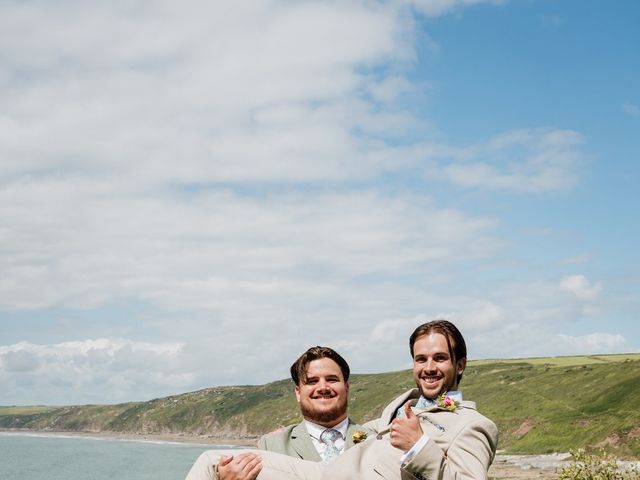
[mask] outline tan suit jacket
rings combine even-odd
[[[318,462],[322,460],[313,444],[304,422],[288,426],[282,430],[264,435],[259,439],[258,446],[261,450],[265,450],[303,459]],[[345,441],[345,451],[354,445],[352,435],[359,430],[364,431],[365,428],[355,423],[349,419],[347,430],[347,435]]]
[[[498,434],[496,424],[476,411],[474,402],[463,402],[461,407],[452,412],[435,407],[415,410],[420,419],[423,431],[430,439],[409,463],[402,465],[400,460],[404,452],[391,446],[387,428],[401,406],[409,399],[418,399],[418,391],[413,389],[398,397],[386,407],[381,417],[364,425],[380,434],[370,435],[365,442],[356,445],[329,462],[313,462],[265,451],[258,451],[262,458],[263,468],[258,478],[262,480],[400,480],[487,480],[489,467],[494,457]],[[219,455],[233,453],[210,450],[202,454],[190,471],[186,480],[208,480],[217,478],[216,466]]]
[[[385,408],[381,417],[366,424],[364,426],[379,433],[378,437],[372,437],[358,447],[343,454],[340,458],[328,463],[325,470],[326,478],[337,480],[354,478],[403,479],[484,480],[488,478],[488,469],[494,457],[497,445],[498,433],[497,428],[493,422],[476,411],[475,402],[463,401],[461,407],[452,412],[441,409],[436,406],[425,409],[413,409],[420,418],[422,431],[429,436],[429,440],[410,462],[401,467],[400,460],[403,452],[390,445],[388,427],[395,417],[398,410],[410,399],[414,405],[419,395],[418,389],[412,389],[395,399]]]

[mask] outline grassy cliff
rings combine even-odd
[[[507,453],[550,453],[578,447],[602,447],[622,458],[640,458],[640,354],[580,357],[470,361],[460,386],[466,398],[477,402],[479,410],[496,422],[500,431],[500,449]],[[177,434],[209,437],[219,439],[244,438],[248,440],[277,427],[299,421],[300,417],[293,393],[291,380],[285,380],[258,386],[217,387],[149,401],[110,405],[91,405],[60,407],[0,407],[0,428],[9,428],[56,431],[110,432],[152,434]],[[352,418],[361,422],[376,417],[389,400],[413,386],[411,372],[407,370],[378,374],[353,375],[350,384],[350,410]]]

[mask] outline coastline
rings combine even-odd
[[[0,434],[3,433],[38,436],[51,437],[71,437],[86,438],[151,442],[195,444],[208,445],[213,445],[223,447],[240,447],[255,448],[257,438],[247,438],[243,439],[214,437],[207,435],[198,436],[194,435],[174,434],[148,434],[120,432],[105,432],[50,430],[12,429],[0,428]]]

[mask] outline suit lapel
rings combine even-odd
[[[412,405],[415,404],[420,395],[418,389],[412,389],[396,401],[394,405],[385,409],[387,416],[385,420],[388,426],[396,417],[398,409],[404,406],[407,400],[412,400]]]
[[[316,461],[320,461],[322,460],[315,448],[313,444],[304,422],[301,422],[292,429],[290,439],[292,448],[302,459]]]
[[[353,435],[356,431],[361,430],[363,430],[361,426],[353,422],[349,419],[347,430],[347,436],[345,440],[345,450],[355,445],[353,441]]]

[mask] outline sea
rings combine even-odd
[[[69,436],[6,432],[0,432],[0,480],[184,480],[191,466],[203,451],[214,448],[235,448],[231,446],[155,441],[125,440],[106,438]]]

